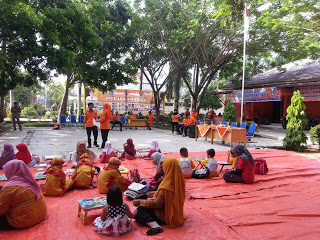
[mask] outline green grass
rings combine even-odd
[[[32,123],[23,123],[22,126],[25,127],[53,127],[54,125],[54,123],[46,122],[36,122]]]
[[[157,126],[156,124],[152,126],[155,128],[157,128],[170,130],[171,129],[171,125],[162,125],[158,124]]]

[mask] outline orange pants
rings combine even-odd
[[[153,121],[147,121],[149,125],[149,128],[152,128]]]

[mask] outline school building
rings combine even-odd
[[[320,61],[304,60],[300,60],[295,62],[284,65],[280,68],[271,69],[265,72],[254,75],[249,79],[245,80],[244,103],[244,118],[251,118],[259,123],[270,122],[280,122],[280,118],[286,116],[286,110],[290,103],[291,98],[295,90],[299,90],[304,100],[306,107],[306,114],[313,119],[316,119],[320,117]],[[241,106],[241,83],[238,85],[230,84],[222,88],[226,89],[233,90],[230,95],[231,101],[234,105],[238,116],[238,120],[240,120]]]

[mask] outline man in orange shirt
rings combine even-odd
[[[129,116],[130,119],[137,119],[137,117],[132,113],[134,112],[130,111]]]
[[[195,122],[193,118],[190,118],[190,115],[186,115],[185,119],[182,121],[183,129],[183,137],[186,137],[188,132],[188,129],[194,126],[192,125],[195,125]]]
[[[179,123],[179,114],[177,109],[174,109],[174,111],[172,115],[171,114],[172,122],[172,135],[174,132],[174,128],[176,127],[177,134],[180,134],[179,126],[178,121]]]
[[[109,103],[104,103],[103,106],[103,112],[100,119],[97,121],[100,122],[100,127],[102,138],[102,143],[101,148],[103,148],[105,147],[105,143],[108,139],[108,133],[110,129],[111,110],[111,105],[110,107]]]
[[[184,114],[186,117],[186,115],[190,115],[190,113],[189,108],[187,108]]]
[[[94,109],[93,111],[94,104],[92,102],[88,103],[88,109],[85,113],[83,123],[83,129],[84,129],[86,125],[86,128],[88,140],[88,144],[87,148],[90,148],[91,146],[91,132],[93,132],[94,140],[94,146],[99,147],[99,146],[97,143],[98,134],[97,125],[96,127],[93,123],[93,119],[97,120],[97,113]]]
[[[195,121],[196,123],[197,121],[198,113],[194,108],[191,116],[191,119],[192,117]]]
[[[152,111],[149,111],[149,117],[147,123],[148,121],[149,126],[149,130],[151,130],[152,126],[153,123],[155,118],[153,114],[152,115]]]

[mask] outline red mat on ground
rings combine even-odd
[[[253,158],[263,157],[267,160],[269,171],[268,175],[256,175],[256,182],[250,185],[226,183],[222,178],[222,174],[217,178],[199,180],[193,179],[186,179],[186,197],[184,212],[188,218],[183,227],[172,229],[165,227],[163,233],[149,237],[145,236],[146,227],[140,227],[133,223],[133,229],[128,233],[116,238],[121,239],[194,239],[294,239],[319,239],[320,233],[320,223],[319,219],[320,205],[320,163],[290,152],[270,149],[266,150],[252,150]],[[0,239],[105,239],[106,236],[95,233],[92,227],[93,220],[102,213],[100,209],[88,213],[88,225],[82,225],[82,220],[76,216],[78,207],[77,200],[101,196],[96,189],[81,190],[77,189],[60,197],[45,197],[48,208],[48,219],[36,226],[22,230],[0,231]],[[149,177],[154,174],[155,168],[150,161],[138,159],[133,161],[125,160],[122,165],[130,169],[139,168],[140,174],[144,177]],[[215,158],[219,161],[226,161],[226,152],[217,152]],[[205,156],[205,153],[190,153],[190,156]],[[179,153],[170,153],[165,156],[179,157]],[[125,200],[133,210],[132,202]],[[4,174],[1,169],[0,174]]]

